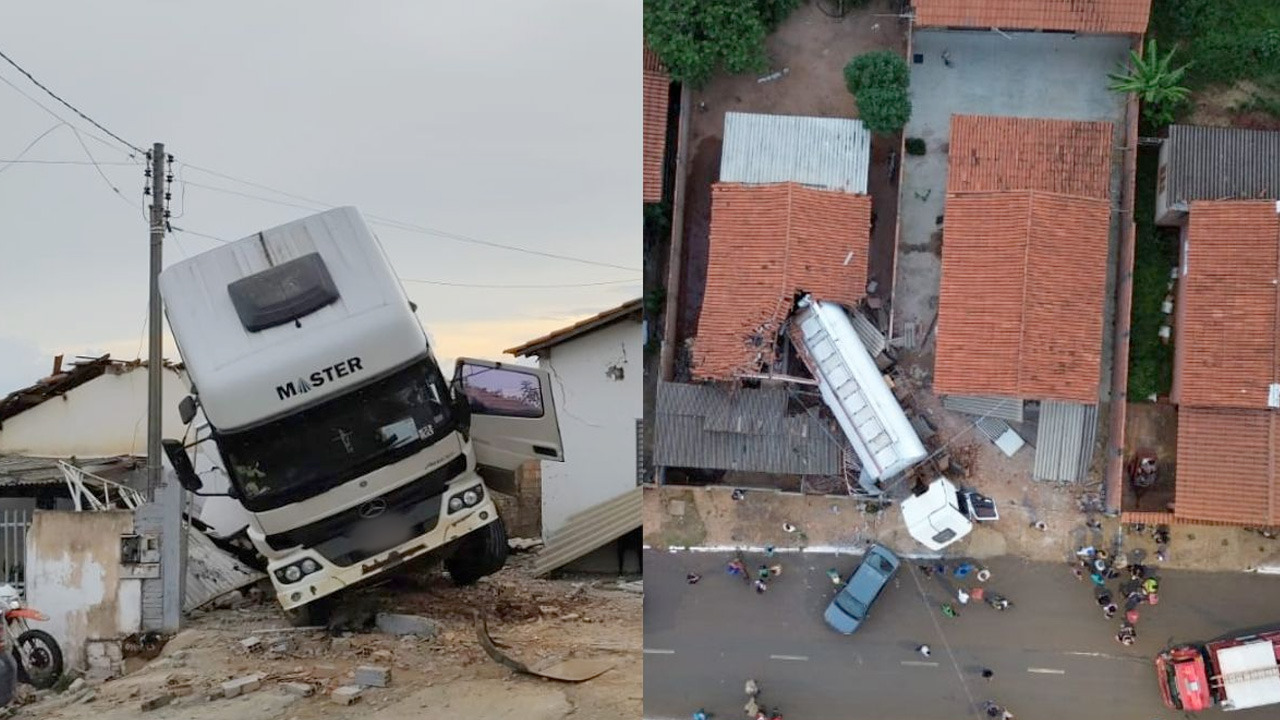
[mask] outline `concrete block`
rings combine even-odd
[[[104,643],[97,641],[88,641],[85,645],[87,657],[90,662],[96,659],[102,659],[106,658],[106,648]]]
[[[107,657],[114,661],[123,661],[123,652],[121,644],[115,641],[106,643],[106,649]]]
[[[301,697],[310,697],[314,692],[313,686],[307,683],[297,682],[285,682],[279,686],[287,693]]]
[[[294,649],[292,641],[287,639],[282,639],[272,644],[269,648],[270,652],[282,654],[291,653]]]
[[[378,630],[383,633],[397,635],[413,635],[423,637],[434,637],[439,629],[434,621],[421,616],[386,613],[378,613],[375,620]]]
[[[82,678],[76,678],[67,688],[66,692],[70,693],[74,693],[78,692],[86,686],[86,681]]]
[[[261,639],[255,636],[253,636],[241,640],[240,644],[243,650],[250,652],[257,650],[261,647]]]
[[[173,695],[167,693],[163,693],[143,700],[140,706],[141,712],[146,712],[154,710],[169,704],[173,699]]]
[[[390,684],[390,676],[391,672],[389,668],[374,666],[358,666],[355,671],[355,683],[363,686],[386,687]]]
[[[261,686],[262,674],[255,673],[250,675],[238,678],[222,683],[221,688],[224,697],[230,698],[256,690]]]
[[[336,703],[342,705],[351,705],[359,700],[364,690],[363,687],[356,685],[349,685],[336,688],[330,694],[331,699]]]

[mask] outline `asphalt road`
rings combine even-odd
[[[991,698],[1025,720],[1078,720],[1084,718],[1155,720],[1180,716],[1162,705],[1151,658],[1170,641],[1205,640],[1238,630],[1280,622],[1280,576],[1161,571],[1160,605],[1142,607],[1138,642],[1128,648],[1113,640],[1120,621],[1104,619],[1087,582],[1076,581],[1066,566],[1001,558],[987,563],[993,574],[986,587],[1009,597],[1016,606],[1002,613],[972,600],[954,619],[941,615],[939,604],[954,597],[941,580],[925,578],[908,559],[855,635],[843,637],[826,627],[821,613],[836,590],[824,573],[833,566],[846,578],[860,557],[786,554],[778,556],[785,572],[760,596],[723,570],[729,554],[649,551],[645,564],[645,717],[686,719],[700,706],[721,719],[743,717],[744,680],[755,677],[761,688],[761,705],[780,708],[787,720],[869,719],[880,720],[949,720],[980,716],[980,703]],[[1234,720],[1280,717],[1275,707],[1231,713]],[[931,645],[933,655],[927,660],[914,651],[921,642]],[[691,571],[703,574],[701,582],[689,586],[684,576]],[[979,676],[983,666],[995,670],[990,682]],[[748,556],[748,567],[758,566],[765,558]]]

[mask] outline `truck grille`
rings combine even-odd
[[[355,537],[363,527],[394,518],[410,526],[407,532],[412,536],[422,535],[435,527],[439,518],[442,495],[448,481],[464,472],[467,465],[466,455],[461,455],[441,467],[369,501],[296,529],[268,536],[264,539],[271,548],[280,551],[299,546],[313,548],[329,561],[341,566],[348,566],[384,551],[408,539],[390,540],[386,547],[373,547]],[[385,511],[372,519],[361,516],[361,509],[375,503],[385,503]]]

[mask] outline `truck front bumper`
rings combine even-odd
[[[421,557],[489,524],[499,519],[496,508],[486,487],[484,498],[474,507],[450,514],[446,511],[447,501],[454,494],[447,490],[443,497],[440,520],[431,531],[345,567],[333,564],[317,551],[307,548],[299,548],[269,562],[267,571],[276,591],[278,600],[284,609],[290,610],[327,596],[344,588],[356,585],[411,560]],[[306,575],[296,582],[286,584],[277,576],[275,571],[309,558],[320,566],[319,570]],[[250,537],[256,545],[263,541],[250,530]],[[460,488],[470,487],[472,483],[463,482],[453,484]]]

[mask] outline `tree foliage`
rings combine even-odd
[[[910,118],[912,108],[908,93],[909,83],[909,70],[904,59],[892,51],[874,51],[853,58],[844,68],[846,86],[855,97],[857,102],[859,117],[870,131],[877,134],[891,134],[901,131]]]
[[[1145,55],[1140,56],[1136,51],[1130,51],[1130,62],[1128,68],[1121,67],[1122,72],[1109,74],[1111,81],[1110,89],[1117,92],[1135,93],[1143,104],[1143,110],[1148,120],[1158,125],[1167,124],[1173,120],[1176,107],[1187,99],[1190,92],[1182,83],[1190,63],[1174,68],[1173,59],[1176,47],[1163,56],[1159,54],[1156,38],[1148,41]]]
[[[844,67],[844,77],[850,93],[856,95],[864,89],[875,87],[900,87],[905,89],[909,84],[909,70],[904,58],[891,51],[875,51],[855,57]]]
[[[904,89],[892,87],[871,87],[864,90],[856,96],[859,116],[870,132],[877,134],[891,134],[901,131],[910,118],[912,107],[910,100]]]
[[[700,87],[721,67],[729,73],[763,72],[770,65],[764,48],[767,33],[777,27],[798,4],[798,0],[645,0],[643,21],[645,40],[650,49],[662,60],[673,80],[695,87]]]

